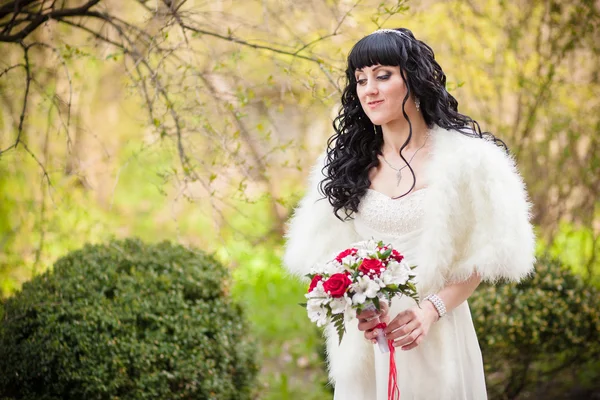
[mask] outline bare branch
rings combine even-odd
[[[0,78],[5,74],[12,70],[13,69],[20,67],[21,67],[25,68],[25,64],[19,63],[6,68],[5,70],[0,73]]]
[[[112,45],[123,51],[125,54],[129,54],[129,50],[124,46],[120,43],[117,42],[83,25],[69,20],[68,19],[58,18],[61,22],[71,26],[82,30],[90,34],[94,37],[102,41]]]
[[[24,56],[26,76],[26,81],[24,95],[22,110],[20,117],[19,122],[17,137],[15,143],[15,148],[18,146],[20,141],[23,130],[23,126],[26,112],[27,108],[27,102],[29,97],[30,85],[32,79],[28,52],[30,47],[22,46],[24,51]]]
[[[5,17],[11,14],[17,14],[20,10],[25,8],[33,3],[39,0],[14,0],[8,2],[0,7],[0,19]]]
[[[52,103],[56,104],[56,109],[61,122],[62,127],[64,128],[67,139],[67,143],[69,150],[72,143],[69,132],[71,117],[73,90],[72,80],[69,71],[69,69],[61,53],[54,47],[46,43],[40,42],[35,42],[28,45],[28,48],[38,47],[38,46],[52,51],[59,59],[65,73],[67,79],[69,90],[69,94],[68,101],[65,102],[57,93],[50,99]],[[66,105],[67,117],[66,123],[63,119],[60,106],[62,104]],[[44,94],[43,88],[39,91],[46,97],[48,97]],[[33,81],[37,83],[34,79]]]
[[[187,176],[191,170],[188,158],[183,147],[182,128],[180,118],[174,107],[169,95],[165,89],[156,72],[138,50],[133,42],[126,34],[121,26],[120,26],[108,16],[104,14],[96,12],[90,12],[88,16],[93,16],[105,21],[115,29],[123,39],[127,41],[131,49],[128,53],[134,56],[136,63],[141,63],[150,73],[150,77],[161,96],[164,100],[168,111],[175,124],[177,143],[177,147],[180,160],[184,172]]]
[[[210,36],[235,43],[256,49],[267,50],[276,53],[290,56],[302,59],[319,64],[323,64],[322,60],[312,57],[301,55],[294,52],[278,49],[273,47],[255,44],[236,38],[232,36],[226,36],[213,32],[198,28],[193,27],[185,23],[182,27],[196,33],[202,34]]]
[[[86,15],[90,8],[91,8],[101,1],[99,0],[90,0],[89,2],[80,7],[68,9],[53,10],[49,12],[40,14],[35,18],[25,27],[18,32],[12,35],[4,34],[0,35],[0,42],[14,42],[16,43],[21,41],[31,33],[38,27],[45,22],[51,19],[73,16],[81,16]],[[16,0],[15,7],[20,3]],[[21,12],[20,8],[17,12]]]
[[[31,156],[42,170],[44,177],[46,180],[49,186],[52,186],[52,183],[48,173],[43,164],[35,155],[29,148],[25,142],[21,142],[22,147],[24,148],[26,152],[30,154]]]

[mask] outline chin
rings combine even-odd
[[[374,125],[379,126],[387,124],[392,119],[387,118],[375,117],[369,117],[370,120]]]

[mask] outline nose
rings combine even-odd
[[[374,96],[378,94],[377,82],[373,79],[369,79],[367,82],[365,89],[365,94],[368,96]]]

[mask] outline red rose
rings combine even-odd
[[[399,263],[403,260],[404,256],[396,250],[392,250],[391,257],[393,259]]]
[[[309,286],[308,293],[312,292],[317,285],[318,282],[322,280],[322,276],[318,274],[313,277],[311,282]]]
[[[332,275],[329,279],[324,282],[323,285],[325,292],[329,293],[332,297],[337,298],[342,297],[352,282],[348,276],[344,273],[337,273]]]
[[[356,255],[358,250],[355,248],[351,248],[341,252],[335,259],[339,262],[341,263],[343,259],[344,258],[349,255]]]
[[[382,268],[385,268],[381,260],[377,259],[364,259],[360,266],[359,266],[358,270],[366,275],[375,275],[379,276]]]

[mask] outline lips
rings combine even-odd
[[[370,108],[374,108],[378,106],[383,103],[384,100],[379,100],[375,101],[372,101],[367,103]]]

